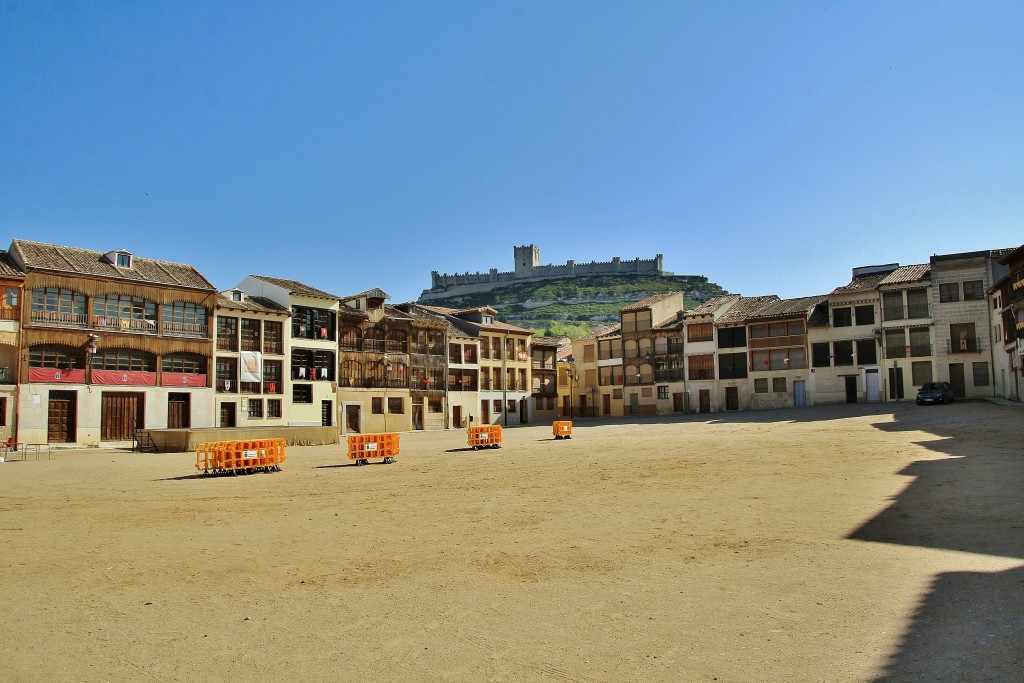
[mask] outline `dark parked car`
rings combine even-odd
[[[943,403],[953,402],[955,398],[952,386],[947,382],[931,382],[923,384],[917,395],[916,401],[918,405],[923,405],[927,403]]]

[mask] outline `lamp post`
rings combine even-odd
[[[569,418],[573,417],[573,411],[572,400],[573,398],[574,384],[578,384],[579,375],[574,363],[574,361],[570,360],[569,365],[568,377],[569,383],[569,407],[568,416]]]
[[[93,359],[98,350],[98,343],[100,339],[97,335],[90,333],[88,336],[88,340],[85,348],[86,354],[86,384],[91,386],[91,375]]]

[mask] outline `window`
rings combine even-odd
[[[510,414],[517,414],[517,402],[514,400],[508,400],[506,408],[507,408],[506,412]]]
[[[874,310],[875,310],[873,305],[859,305],[855,307],[855,324],[859,326],[866,325],[873,325],[875,321]]]
[[[747,355],[741,352],[739,353],[723,353],[718,355],[719,365],[719,379],[739,379],[747,377]]]
[[[978,387],[989,386],[990,382],[989,375],[989,367],[987,362],[973,362],[973,374],[974,386]]]
[[[265,321],[263,328],[263,353],[279,355],[283,353],[283,327],[281,322],[273,321]]]
[[[902,291],[888,291],[883,293],[882,297],[883,307],[884,320],[900,320],[906,317],[904,306],[904,299]]]
[[[912,384],[919,387],[924,384],[933,380],[932,375],[932,363],[929,361],[913,361],[911,365]]]
[[[216,390],[219,392],[238,392],[238,387],[237,377],[238,375],[238,367],[237,358],[217,358],[215,367],[216,371]]]
[[[834,362],[835,366],[850,366],[854,365],[853,348],[853,341],[834,341],[833,348]]]
[[[102,349],[93,356],[92,369],[103,370],[150,372],[155,372],[155,358],[153,354],[142,351],[129,349]]]
[[[873,339],[856,340],[856,345],[857,363],[861,365],[877,364],[877,342]]]
[[[595,359],[595,344],[585,344],[583,350],[583,358],[584,362],[593,362]]]
[[[282,418],[282,401],[279,399],[267,399],[267,418]]]
[[[751,368],[753,372],[768,370],[770,362],[769,358],[769,354],[767,350],[753,350],[751,353]]]
[[[238,346],[237,333],[238,319],[231,317],[217,316],[217,349],[224,351],[238,351]]]
[[[401,397],[388,397],[388,412],[392,414],[400,414],[404,413],[404,399]]]
[[[774,393],[786,393],[787,389],[787,382],[786,378],[782,377],[772,378],[772,389]]]
[[[657,399],[669,399],[669,386],[657,386]]]
[[[308,384],[293,384],[293,403],[304,403],[311,404],[313,401],[313,396],[312,385]]]
[[[33,320],[72,322],[82,324],[86,323],[86,300],[84,295],[65,289],[44,287],[33,289],[32,294],[31,307]]]
[[[688,376],[690,380],[714,380],[714,354],[705,354],[703,355],[687,356],[688,372]]]
[[[907,291],[908,318],[926,318],[930,317],[929,308],[929,297],[927,288],[917,288],[908,290]]]
[[[282,361],[268,360],[263,360],[263,393],[274,394],[278,394],[283,393],[283,365]]]
[[[983,281],[979,280],[975,280],[973,281],[965,281],[962,283],[963,289],[963,301],[978,300],[984,300],[985,296]]]
[[[462,364],[462,345],[457,343],[449,343],[449,348],[448,359],[450,364]]]
[[[371,397],[371,410],[372,414],[383,414],[384,410],[383,397]]]
[[[8,287],[6,288],[5,301],[6,305],[10,307],[15,308],[18,306],[19,292],[18,288]]]
[[[768,393],[768,378],[756,378],[754,388],[755,393]]]
[[[830,367],[831,363],[831,359],[830,346],[828,342],[812,343],[812,361],[813,367]]]
[[[199,354],[180,352],[165,355],[161,360],[161,368],[163,372],[171,373],[194,374],[205,374],[207,366],[207,358]]]
[[[953,282],[955,283],[941,283],[939,286],[939,299],[941,303],[956,302],[960,300],[959,291],[959,283]]]
[[[835,308],[832,310],[833,320],[833,327],[843,327],[852,326],[853,322],[852,311],[851,307],[845,307],[841,308]]]
[[[232,290],[231,295],[231,301],[241,302],[243,299],[243,293],[238,290]]]
[[[168,333],[184,333],[199,334],[203,336],[207,335],[207,312],[205,307],[197,304],[186,302],[175,302],[162,305],[162,314],[163,332]]]
[[[746,346],[746,327],[734,327],[732,328],[719,328],[718,333],[718,348],[733,348]]]
[[[599,368],[599,383],[601,386],[616,385],[621,385],[623,380],[622,366],[603,366]]]
[[[979,350],[978,343],[975,333],[975,327],[973,322],[971,323],[950,324],[950,334],[951,344],[950,353],[971,352],[976,352]]]
[[[84,357],[84,351],[78,348],[53,345],[39,345],[29,348],[29,366],[37,368],[80,369],[85,368]]]
[[[7,426],[7,397],[0,397],[0,426]]]
[[[261,324],[259,320],[247,319],[241,319],[241,338],[240,349],[243,351],[261,351],[260,337],[261,329]]]
[[[493,412],[496,414],[500,414],[502,411],[502,400],[493,400],[492,403]]]
[[[930,330],[926,327],[909,328],[910,350],[910,356],[915,357],[928,356],[932,355],[930,337]]]
[[[117,252],[115,262],[118,267],[127,268],[132,268],[132,255],[128,253],[124,252]]]
[[[292,338],[328,340],[334,341],[336,332],[336,321],[334,312],[326,309],[301,306],[292,306]]]
[[[264,403],[262,399],[248,398],[248,418],[263,418],[263,411]]]
[[[93,315],[97,326],[102,326],[125,330],[139,330],[156,332],[156,303],[141,298],[124,295],[97,296],[93,300]],[[145,324],[132,324],[132,321],[139,321]]]
[[[714,329],[712,323],[698,323],[694,324],[690,324],[686,326],[688,342],[695,342],[712,341]]]
[[[885,354],[887,358],[903,358],[907,355],[905,330],[903,328],[886,330],[884,335],[886,352]]]

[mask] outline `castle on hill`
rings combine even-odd
[[[437,271],[432,271],[432,288],[423,291],[420,297],[421,301],[489,291],[495,288],[521,282],[529,282],[547,279],[597,275],[674,275],[663,270],[663,254],[658,254],[652,259],[623,260],[617,256],[610,261],[579,264],[570,259],[563,265],[540,265],[540,252],[538,247],[532,244],[514,247],[514,271],[499,272],[495,267],[486,273],[441,274]]]

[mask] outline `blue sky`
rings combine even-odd
[[[1024,2],[610,2],[451,2],[80,1],[0,0],[0,247],[15,237],[100,250],[126,248],[140,256],[193,264],[222,290],[253,273],[296,279],[343,296],[380,286],[396,303],[416,298],[430,283],[430,272],[511,270],[513,245],[536,243],[544,264],[664,255],[666,270],[703,275],[734,293],[791,297],[820,294],[846,282],[854,265],[925,262],[930,255],[1021,245],[1024,237]]]

